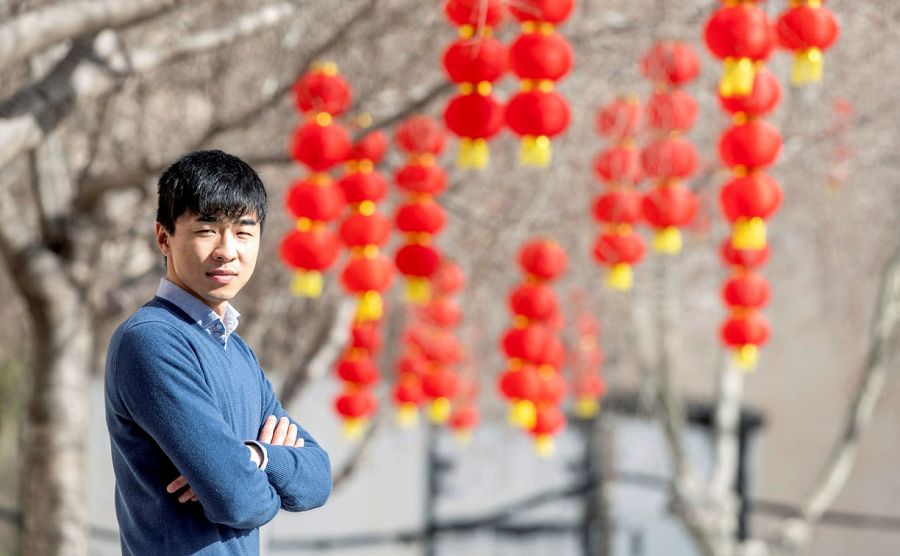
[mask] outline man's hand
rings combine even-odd
[[[257,440],[264,443],[274,445],[279,445],[298,448],[304,446],[304,439],[297,436],[298,432],[297,427],[289,421],[288,417],[282,417],[279,421],[273,414],[266,419],[261,429]]]
[[[259,433],[257,440],[266,444],[299,448],[304,445],[304,439],[298,436],[297,427],[289,421],[288,417],[283,417],[279,420],[273,415],[269,415]],[[187,485],[189,487],[178,496],[178,502],[183,503],[198,500],[183,474],[170,483],[166,488],[167,492],[174,494]],[[255,447],[248,445],[251,460],[259,467],[261,455]]]

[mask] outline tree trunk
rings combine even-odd
[[[86,556],[88,543],[87,504],[86,495],[87,405],[91,334],[85,302],[71,285],[60,279],[59,287],[43,299],[29,298],[34,331],[33,388],[29,405],[26,439],[23,553],[29,556]]]

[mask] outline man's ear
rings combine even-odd
[[[171,249],[169,243],[170,234],[163,225],[158,222],[156,224],[156,234],[157,246],[165,257],[168,257]]]

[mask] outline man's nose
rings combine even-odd
[[[231,231],[227,231],[220,235],[220,239],[213,254],[217,260],[232,260],[237,257],[236,243],[236,239]]]

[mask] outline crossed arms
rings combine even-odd
[[[275,397],[270,384],[259,369],[262,415],[271,416],[262,427],[259,438],[265,443],[269,424],[276,420],[280,423],[271,427],[272,443],[267,443],[268,463],[263,472],[251,458],[245,440],[237,437],[223,415],[200,369],[200,362],[191,345],[176,328],[164,322],[138,323],[124,331],[114,354],[115,384],[121,401],[134,421],[153,438],[190,487],[190,499],[196,497],[209,521],[241,529],[256,528],[270,521],[282,507],[290,512],[307,510],[323,505],[331,490],[331,474],[328,456],[310,435],[287,414]],[[145,326],[170,328],[167,334],[148,334]],[[287,445],[288,434],[297,434],[294,443]],[[303,447],[294,447],[302,439]]]

